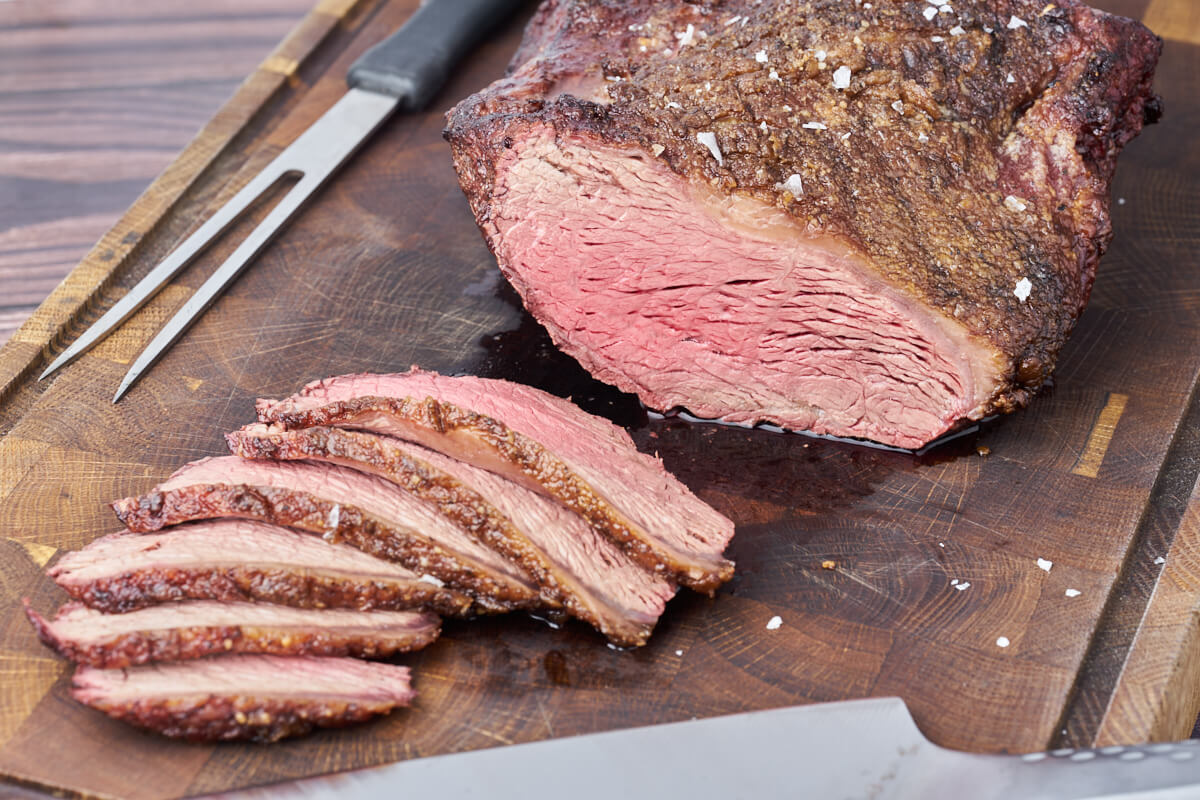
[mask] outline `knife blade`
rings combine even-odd
[[[423,108],[445,82],[456,64],[495,22],[508,18],[525,0],[432,0],[423,3],[400,29],[370,49],[351,65],[347,75],[348,92],[221,208],[185,240],[71,344],[39,376],[40,381],[86,352],[137,311],[236,221],[253,202],[285,176],[300,178],[265,218],[156,334],[131,366],[112,400],[115,404],[282,229],[303,205],[396,110],[411,111]]]
[[[970,754],[935,746],[923,736],[900,698],[876,698],[768,710],[415,759],[390,765],[211,796],[209,800],[274,800],[282,798],[381,800],[404,796],[434,796],[442,800],[485,798],[492,800],[528,800],[539,797],[569,797],[573,800],[609,800],[633,797],[687,797],[691,800],[788,797],[825,799],[922,800],[959,797],[974,800],[1181,800],[1200,796],[1200,741],[1080,750],[1067,749],[1016,756]]]

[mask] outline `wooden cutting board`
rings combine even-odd
[[[1114,187],[1114,243],[1102,263],[1090,306],[1063,354],[1053,385],[1027,409],[921,456],[790,435],[647,418],[633,399],[595,382],[554,348],[500,277],[457,186],[441,136],[441,110],[500,75],[521,34],[518,19],[477,51],[427,113],[396,119],[388,125],[118,406],[108,401],[133,356],[253,223],[243,224],[111,338],[47,383],[34,380],[47,361],[341,94],[347,64],[412,13],[414,0],[323,0],[0,352],[0,773],[16,782],[91,795],[148,798],[201,793],[446,752],[792,704],[899,694],[929,738],[948,747],[994,752],[1187,736],[1200,708],[1200,594],[1200,407],[1193,393],[1200,373],[1200,145],[1200,21],[1191,0],[1104,0],[1099,6],[1140,18],[1167,39],[1157,82],[1167,116],[1127,148]],[[313,378],[361,370],[401,370],[411,366],[513,379],[565,395],[629,428],[636,441],[737,524],[735,580],[712,599],[684,592],[672,602],[649,646],[620,652],[579,624],[557,630],[523,616],[448,625],[439,643],[409,658],[420,695],[415,707],[373,724],[273,745],[190,745],[141,733],[69,700],[70,667],[39,644],[18,608],[21,596],[49,612],[64,598],[42,572],[59,554],[119,528],[106,501],[146,490],[188,459],[223,453],[222,433],[253,419],[253,398],[286,394]]]

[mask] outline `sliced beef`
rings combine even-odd
[[[620,548],[589,525],[581,516],[548,498],[497,475],[420,446],[382,435],[324,427],[287,431],[260,424],[226,435],[233,453],[248,458],[321,460],[375,473],[402,486],[437,507],[439,511],[527,569],[544,586],[551,587],[560,603],[573,615],[592,624],[618,645],[644,645],[675,586],[635,564]]]
[[[448,377],[415,369],[403,374],[341,376],[310,384],[284,401],[259,401],[260,419],[294,429],[322,425],[362,429],[407,439],[502,475],[564,503],[623,546],[634,560],[668,579],[708,593],[732,575],[733,565],[721,555],[734,532],[732,523],[694,495],[663,468],[659,460],[637,451],[627,433],[603,419],[587,414],[569,402],[527,386],[471,376]]]
[[[345,544],[334,543],[291,529],[240,518],[177,525],[155,534],[117,533],[97,539],[81,550],[67,553],[47,572],[70,596],[97,610],[120,613],[159,603],[187,600],[262,601],[302,608],[339,608],[399,610],[424,608],[448,616],[461,616],[475,611],[471,597],[442,585],[431,576],[422,577],[399,564],[372,556]]]
[[[539,607],[548,604],[533,579],[520,568],[474,539],[415,497],[387,481],[362,472],[324,464],[261,462],[229,457],[204,459],[185,465],[147,495],[122,499],[112,504],[118,516],[132,531],[147,532],[184,521],[230,517],[255,519],[317,532],[334,541],[343,541],[373,555],[398,562],[419,573],[430,575],[473,596],[480,604],[497,609]]]
[[[98,669],[82,665],[74,675],[72,695],[78,701],[125,722],[169,736],[198,741],[241,739],[272,741],[308,732],[315,727],[336,727],[359,722],[409,704],[414,696],[407,667],[350,658],[234,655],[121,669]]]
[[[653,409],[685,407],[698,416],[746,424],[760,422],[917,448],[966,421],[1021,407],[1044,382],[1088,297],[1099,257],[1110,241],[1109,186],[1118,152],[1160,108],[1150,86],[1161,42],[1142,25],[1068,0],[962,0],[949,6],[894,2],[629,0],[547,0],[533,21],[508,75],[451,110],[446,131],[461,184],[502,271],[558,345],[599,378],[638,395]]]
[[[42,641],[67,659],[98,668],[120,668],[156,661],[186,660],[222,653],[258,653],[284,655],[353,656],[367,658],[380,658],[422,648],[435,640],[441,630],[438,616],[422,612],[400,611],[365,611],[338,609],[301,609],[262,603],[195,601],[157,605],[123,614],[106,614],[73,601],[64,605],[52,620],[47,620],[25,603],[26,613]]]

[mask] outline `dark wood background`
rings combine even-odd
[[[310,9],[314,0],[14,0],[0,3],[0,343],[4,342],[186,145],[251,72]]]
[[[119,406],[107,401],[132,356],[232,245],[224,242],[108,341],[47,383],[32,380],[52,355],[338,95],[348,61],[403,20],[413,1],[325,0],[277,50],[270,35],[226,87],[251,77],[143,196],[129,207],[0,353],[0,724],[0,774],[45,786],[116,796],[168,797],[434,753],[772,706],[871,695],[902,695],[926,734],[945,746],[992,752],[1185,736],[1200,707],[1200,638],[1196,630],[1200,568],[1200,416],[1194,392],[1200,369],[1200,276],[1196,269],[1200,172],[1200,21],[1190,0],[1105,0],[1098,5],[1141,19],[1169,40],[1158,80],[1168,117],[1128,148],[1114,188],[1116,237],[1090,305],[1064,355],[1053,386],[1027,410],[920,458],[820,440],[646,419],[631,399],[604,389],[555,352],[499,279],[456,185],[440,135],[440,109],[499,74],[520,35],[517,23],[480,48],[430,112],[391,122],[307,211]],[[104,501],[145,489],[187,459],[221,452],[220,433],[249,419],[253,397],[290,391],[309,378],[362,369],[399,369],[411,364],[515,379],[567,395],[631,428],[636,440],[739,525],[733,548],[739,575],[714,600],[681,594],[646,649],[615,653],[578,625],[555,633],[523,617],[449,626],[441,642],[412,658],[421,697],[417,707],[375,725],[265,748],[184,746],[141,734],[69,701],[69,670],[35,641],[17,608],[23,593],[46,611],[62,598],[41,574],[54,556],[115,528]],[[171,85],[145,77],[174,71],[175,38],[138,70],[116,41],[136,35],[147,15],[79,5],[100,22],[69,62],[83,81],[99,80],[87,65],[108,51],[122,87],[149,80],[174,126]],[[72,205],[89,192],[65,190],[4,258],[38,250],[40,225],[88,213]],[[101,117],[130,117],[131,132],[107,140],[114,154],[147,139],[132,88],[120,104],[99,103]],[[6,159],[0,202],[16,216],[36,203],[9,198],[30,158]],[[165,14],[167,28],[213,23],[191,5]],[[6,38],[54,26],[16,22],[0,31]],[[44,253],[16,269],[29,276],[56,257]],[[209,37],[239,40],[233,26],[216,22]],[[288,25],[282,4],[254,19]],[[52,115],[36,96],[32,120]],[[33,153],[48,133],[23,140]],[[784,626],[764,630],[776,613]]]

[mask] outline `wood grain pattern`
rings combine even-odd
[[[0,772],[41,786],[135,798],[199,793],[417,756],[805,702],[894,693],[906,699],[923,731],[940,744],[976,751],[1020,751],[1150,730],[1179,737],[1188,713],[1161,713],[1196,684],[1193,630],[1177,627],[1192,590],[1190,570],[1175,577],[1173,590],[1138,569],[1200,536],[1187,505],[1200,461],[1189,459],[1200,362],[1196,125],[1197,47],[1170,40],[1159,79],[1168,116],[1128,148],[1114,186],[1116,239],[1051,387],[1030,408],[918,457],[822,440],[647,418],[633,399],[596,383],[555,349],[500,279],[454,179],[441,129],[440,109],[500,74],[520,35],[515,23],[479,49],[430,110],[391,122],[118,406],[107,402],[130,357],[235,244],[236,230],[108,341],[45,384],[32,382],[39,366],[338,96],[349,61],[404,19],[414,3],[366,1],[311,15],[175,163],[138,201],[0,354],[0,511],[13,521],[0,540],[0,614],[5,651],[28,661],[0,691],[17,712],[0,718]],[[20,595],[47,611],[62,598],[36,563],[49,551],[76,548],[117,527],[103,502],[144,490],[188,459],[223,452],[222,433],[253,418],[253,398],[288,393],[310,378],[359,370],[403,369],[411,365],[513,379],[565,395],[629,428],[637,443],[739,525],[730,553],[739,565],[734,581],[713,599],[685,593],[674,600],[647,648],[616,652],[579,624],[556,631],[524,616],[447,624],[442,641],[408,658],[420,696],[414,708],[365,727],[264,747],[195,747],[149,737],[70,702],[65,674],[40,665],[47,657],[18,612]],[[1087,476],[1071,473],[1092,452],[1107,407],[1106,447]],[[1162,625],[1138,634],[1142,614]],[[1115,396],[1127,397],[1118,421],[1111,410]],[[1105,4],[1118,10],[1146,4],[1124,0]],[[1127,713],[1118,700],[1140,698]]]
[[[1200,689],[1195,678],[1200,667],[1200,486],[1199,482],[1192,494],[1168,556],[1158,556],[1151,563],[1163,558],[1161,573],[1122,670],[1121,679],[1103,718],[1095,741],[1102,745],[1132,741],[1164,741],[1178,738],[1180,730],[1193,727],[1200,704]]]
[[[0,162],[0,343],[4,342],[202,127],[242,81],[308,10],[309,0],[208,0],[184,4],[151,0],[117,4],[80,0],[57,0],[51,3],[20,0],[0,4],[0,126],[5,131]]]

